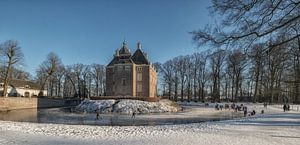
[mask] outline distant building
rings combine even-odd
[[[15,97],[29,97],[38,96],[38,95],[40,91],[40,85],[31,81],[22,80],[18,80],[14,79],[9,81],[7,92],[8,92],[8,96]],[[0,94],[3,94],[3,88],[4,84],[2,80],[0,83]],[[44,89],[43,94],[47,94],[47,91],[45,90]]]
[[[124,96],[147,97],[157,97],[157,75],[156,71],[147,58],[147,54],[142,51],[141,44],[137,42],[137,48],[135,52],[131,54],[130,50],[127,46],[126,42],[123,42],[122,48],[116,50],[113,60],[107,65],[106,70],[106,96]]]

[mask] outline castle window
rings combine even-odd
[[[137,81],[142,81],[142,73],[137,73]]]
[[[137,87],[137,92],[142,92],[142,84],[138,84]]]
[[[118,71],[123,71],[123,67],[122,66],[118,66]]]
[[[137,67],[137,71],[140,72],[142,72],[142,67]]]
[[[25,85],[25,89],[26,87],[28,90],[29,86],[30,85]]]
[[[126,79],[124,78],[122,78],[122,85],[125,86],[126,84]]]
[[[128,71],[130,71],[131,67],[132,66],[125,66],[125,70]]]

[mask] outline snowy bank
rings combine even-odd
[[[255,117],[214,122],[174,125],[144,126],[100,126],[78,125],[44,124],[21,122],[0,121],[0,145],[22,145],[20,144],[35,145],[39,144],[48,145],[56,144],[93,145],[113,145],[117,144],[128,145],[162,145],[213,145],[217,144],[222,145],[299,145],[300,127],[300,113],[286,113],[278,112],[278,114],[266,114]]]
[[[115,99],[107,100],[89,100],[87,99],[82,102],[76,108],[77,111],[84,112],[95,112],[98,108],[101,113],[113,113],[130,114],[134,112],[142,114],[155,113],[173,112],[177,112],[182,109],[175,103],[169,100],[164,99],[157,102],[151,102],[136,100],[123,99],[119,100],[113,100]]]

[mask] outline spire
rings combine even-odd
[[[123,43],[123,47],[128,45],[127,44],[127,43],[125,39],[124,39]]]
[[[123,46],[122,47],[119,51],[119,55],[125,55],[123,54],[127,55],[131,55],[130,50],[127,46],[127,44],[125,40],[123,42]]]
[[[141,49],[141,47],[142,47],[140,42],[138,42],[137,45],[137,49]]]

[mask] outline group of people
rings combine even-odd
[[[256,111],[254,110],[251,111],[253,112],[248,112],[247,109],[247,107],[244,111],[244,117],[251,116],[252,116],[256,115]],[[262,109],[262,113],[263,115],[263,111]]]
[[[289,104],[285,104],[284,103],[283,108],[284,113],[286,111],[290,111],[290,105]]]
[[[244,117],[251,116],[252,116],[256,115],[256,111],[254,110],[253,110],[250,112],[248,112],[248,110],[247,106],[246,106],[243,104],[238,105],[234,103],[230,104],[232,105],[226,104],[225,105],[225,109],[232,109],[236,112],[241,111],[243,111],[244,115]],[[215,106],[215,109],[218,110],[222,110],[224,108],[223,105],[221,105],[217,103]],[[261,113],[264,114],[264,110],[262,110]]]
[[[229,104],[225,104],[225,108],[224,105],[220,104],[216,103],[218,104],[215,104],[215,109],[218,110],[223,110],[223,108],[226,109],[232,109],[237,111],[241,111],[241,107],[243,107],[243,104],[240,105],[242,106],[237,105],[234,103],[230,105]],[[206,103],[205,106],[206,108],[208,105],[208,103]]]
[[[235,112],[239,111],[243,111],[244,113],[244,117],[248,116],[252,116],[256,114],[256,111],[254,110],[251,111],[253,112],[248,112],[247,106],[242,105],[244,104],[238,105],[237,106],[234,102],[230,107],[228,106],[230,105],[226,104],[225,105],[225,109],[230,109],[230,108],[235,110]],[[285,104],[283,105],[283,109],[284,113],[286,111],[290,111],[290,106],[289,104]],[[95,110],[96,114],[96,118],[97,120],[100,119],[100,109],[98,108]],[[224,107],[224,106],[217,103],[215,106],[215,109],[218,110],[222,110]],[[131,118],[135,118],[136,115],[136,111],[133,111],[131,117]],[[267,108],[267,103],[264,103],[264,108]],[[261,110],[261,114],[264,114],[264,110]],[[207,104],[206,102],[205,107],[210,105],[208,103]]]

